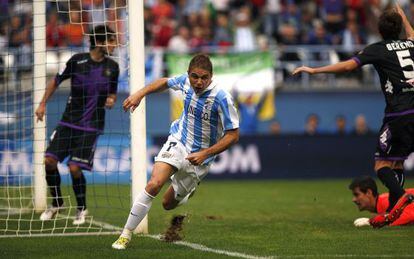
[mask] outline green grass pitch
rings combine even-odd
[[[388,257],[393,258],[414,258],[414,226],[398,227],[387,227],[376,230],[367,227],[358,229],[353,226],[353,219],[360,217],[369,217],[369,212],[360,213],[352,202],[351,192],[346,188],[351,180],[314,180],[304,181],[300,180],[284,181],[279,180],[257,181],[204,181],[197,190],[195,195],[187,204],[172,211],[163,211],[161,204],[161,195],[154,201],[149,217],[149,233],[153,235],[165,232],[173,215],[187,213],[188,217],[185,221],[183,231],[185,242],[201,245],[213,249],[212,253],[172,243],[168,243],[147,237],[135,236],[126,251],[116,251],[110,248],[117,235],[68,237],[0,238],[0,258],[42,258],[46,257],[61,258],[113,258],[122,257],[145,258],[228,258],[228,256],[215,253],[214,251],[223,250],[251,258],[260,257],[287,258],[333,258],[337,257],[368,258]],[[91,208],[93,216],[97,219],[119,227],[123,226],[129,211],[129,186],[102,188],[89,186],[88,197],[89,204],[110,204],[105,212],[106,216],[99,217],[103,210]],[[414,179],[408,179],[406,187],[414,186]],[[119,198],[107,198],[110,194]]]

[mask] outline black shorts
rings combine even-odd
[[[91,170],[93,165],[93,161],[96,144],[99,134],[98,132],[90,132],[79,130],[64,126],[58,125],[51,135],[50,142],[45,154],[45,157],[51,157],[61,162],[67,157],[69,157],[68,164],[73,164],[77,165],[82,168],[87,170]]]
[[[375,160],[398,161],[402,161],[406,159],[414,150],[414,114],[404,115],[404,116],[384,118],[383,123],[378,138],[376,151],[375,156]]]

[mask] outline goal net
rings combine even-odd
[[[102,234],[118,231],[124,222],[131,203],[131,178],[130,121],[129,114],[122,111],[122,102],[128,94],[130,82],[129,37],[128,28],[129,6],[127,0],[18,0],[7,6],[9,12],[3,12],[0,22],[11,21],[7,34],[7,46],[0,51],[0,171],[0,237],[17,236]],[[117,101],[113,109],[106,109],[104,130],[92,147],[94,151],[93,166],[91,170],[82,170],[86,180],[86,205],[88,212],[85,223],[80,225],[73,224],[78,207],[68,163],[72,161],[70,155],[58,163],[58,169],[61,179],[61,195],[63,206],[56,215],[49,220],[40,220],[40,214],[53,202],[45,178],[44,155],[56,126],[62,125],[62,115],[72,99],[73,89],[71,79],[74,75],[61,83],[48,101],[44,121],[38,121],[34,115],[46,88],[47,83],[54,79],[57,73],[62,73],[71,57],[78,53],[89,53],[89,41],[98,37],[94,30],[98,25],[107,25],[115,35],[115,49],[110,58],[118,63],[120,71],[118,79]],[[72,140],[71,135],[58,146],[64,146]],[[103,87],[98,82],[87,87]],[[55,159],[61,160],[60,153],[66,151],[54,149],[60,154]],[[102,92],[98,91],[97,99],[101,98]],[[77,71],[81,74],[87,75],[87,71]],[[87,70],[91,66],[85,65],[83,69]],[[103,71],[110,74],[115,71]]]

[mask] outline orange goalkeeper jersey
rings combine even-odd
[[[400,217],[391,224],[389,225],[393,226],[396,226],[410,224],[414,224],[414,203],[411,203],[405,208]],[[385,213],[388,207],[389,203],[388,196],[389,196],[388,192],[383,194],[379,195],[377,202],[377,213]],[[414,189],[406,189],[404,190],[408,193],[414,194]]]

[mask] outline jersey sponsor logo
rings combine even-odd
[[[403,88],[402,91],[403,93],[410,92],[414,92],[414,88]]]
[[[83,60],[81,60],[77,62],[78,65],[81,64],[85,63],[89,60],[85,59]]]
[[[388,143],[391,138],[391,131],[390,133],[389,128],[386,128],[380,136],[380,146],[383,151],[386,151],[388,148],[389,143]]]
[[[77,157],[72,157],[71,160],[77,162],[85,163],[89,163],[89,161],[88,160]]]
[[[196,108],[190,105],[189,104],[187,111],[188,113],[194,115],[195,117],[196,113]],[[205,112],[201,114],[201,119],[206,120],[204,121],[209,121],[210,118],[209,113]]]

